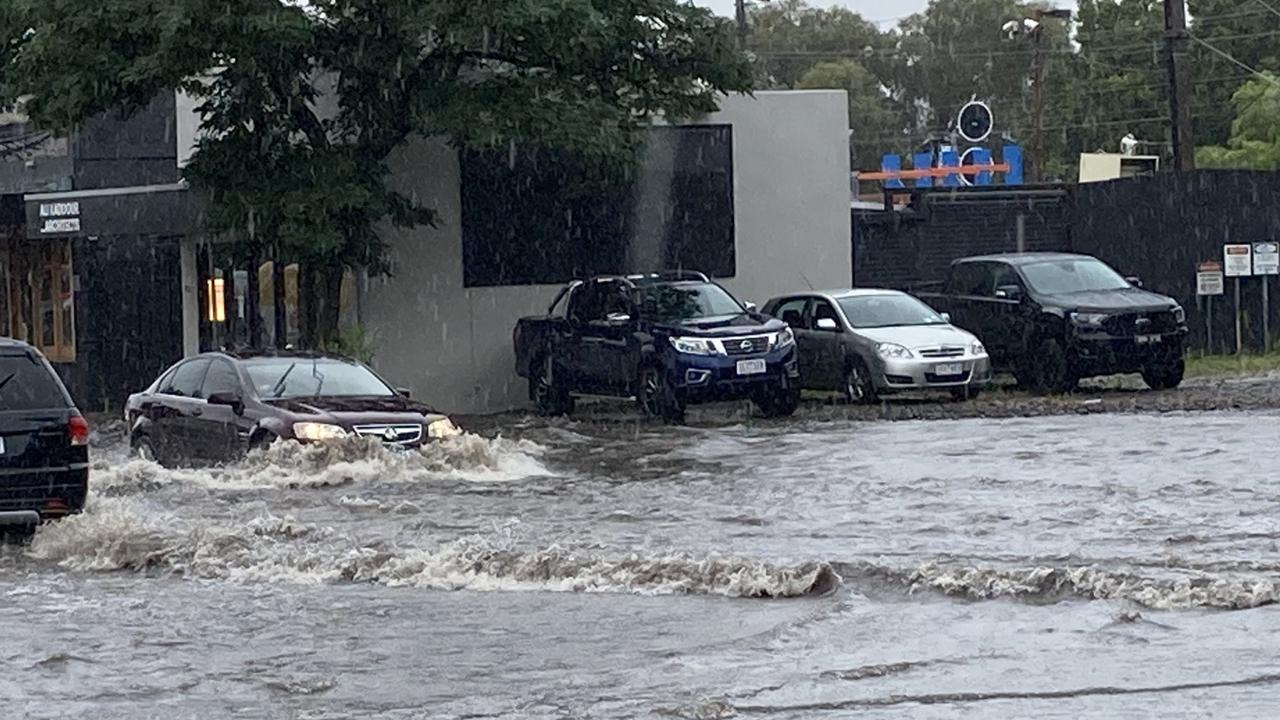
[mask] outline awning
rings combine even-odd
[[[205,204],[201,196],[190,191],[184,183],[44,193],[31,193],[24,195],[28,239],[47,237],[83,237],[133,235],[188,236],[200,233],[205,217]]]

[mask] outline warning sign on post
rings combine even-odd
[[[1225,277],[1245,277],[1253,274],[1252,263],[1252,244],[1233,244],[1224,246]]]
[[[1280,275],[1280,243],[1274,242],[1260,242],[1253,245],[1253,274],[1258,275]]]
[[[1199,264],[1197,268],[1197,294],[1201,296],[1219,296],[1224,294],[1224,287],[1225,283],[1222,263],[1214,261],[1207,261]]]

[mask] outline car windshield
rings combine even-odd
[[[1096,291],[1119,290],[1131,287],[1130,283],[1104,263],[1095,259],[1064,259],[1027,264],[1023,266],[1022,271],[1031,288],[1040,294],[1051,295]]]
[[[68,403],[59,383],[43,363],[25,354],[0,355],[0,411],[19,410],[38,410],[67,407]]]
[[[840,298],[839,303],[851,325],[856,328],[871,328],[905,326],[936,325],[946,324],[945,320],[936,312],[922,302],[908,295],[896,294],[878,294]]]
[[[266,399],[277,398],[322,397],[380,397],[391,396],[396,393],[367,368],[359,364],[329,359],[289,358],[275,358],[268,360],[255,360],[245,364],[258,396]]]
[[[642,288],[639,292],[641,313],[647,318],[659,321],[683,321],[743,314],[746,310],[727,291],[712,282],[691,284],[667,284]]]

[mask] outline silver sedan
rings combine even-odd
[[[971,398],[992,380],[990,360],[982,343],[973,335],[950,324],[949,320],[909,294],[891,290],[860,289],[839,291],[801,293],[774,298],[765,305],[764,311],[789,323],[797,337],[802,386],[807,389],[840,391],[854,402],[873,403],[883,394],[906,391],[945,390],[959,398]]]

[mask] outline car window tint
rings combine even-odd
[[[574,292],[569,309],[569,317],[573,322],[584,323],[603,318],[603,298],[599,284],[589,283],[584,285]]]
[[[189,361],[178,367],[165,384],[163,384],[159,392],[163,394],[183,397],[198,398],[202,397],[201,390],[206,372],[210,363],[209,359],[197,359]]]
[[[215,360],[210,366],[203,385],[202,397],[207,398],[216,393],[220,393],[238,395],[242,394],[242,388],[239,376],[233,365],[229,362],[224,360]]]
[[[68,402],[60,382],[49,367],[37,357],[21,353],[0,355],[0,411],[21,410],[32,410],[68,407]]]
[[[805,306],[809,299],[801,297],[787,300],[778,305],[772,314],[790,325],[792,328],[799,329],[803,328],[803,322]]]
[[[1004,286],[1013,286],[1022,287],[1022,283],[1017,272],[1012,266],[1000,264],[998,265],[993,265],[993,280],[992,284],[993,292],[997,288]]]
[[[951,274],[948,292],[958,295],[981,296],[989,296],[993,294],[990,282],[991,277],[985,266],[978,263],[965,263],[954,267]]]
[[[829,301],[823,300],[816,300],[813,307],[811,325],[811,329],[818,329],[818,321],[825,319],[829,319],[839,324],[839,318],[835,309]]]

